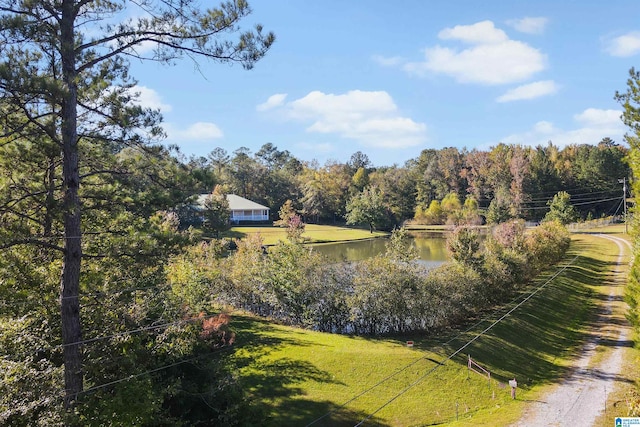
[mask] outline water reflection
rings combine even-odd
[[[339,243],[323,244],[313,245],[314,249],[328,258],[331,262],[358,261],[373,257],[385,252],[385,246],[388,240],[383,238],[369,240]],[[435,266],[447,261],[446,241],[442,238],[428,237],[424,237],[418,236],[407,240],[407,245],[412,245],[416,248],[420,260],[427,266]]]

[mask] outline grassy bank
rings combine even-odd
[[[427,339],[417,336],[375,339],[330,335],[281,326],[250,317],[236,316],[232,326],[237,334],[237,346],[231,360],[262,426],[297,426],[309,424],[327,426],[351,426],[368,417],[366,425],[410,426],[449,423],[453,425],[506,425],[518,419],[527,401],[534,400],[568,370],[568,361],[580,348],[581,343],[593,332],[591,322],[596,306],[605,302],[610,289],[609,274],[618,251],[615,243],[587,234],[575,235],[567,261],[573,261],[559,276],[547,282],[560,268],[555,268],[539,279],[518,300],[496,312],[465,333],[455,333],[435,339]],[[466,369],[467,354],[491,371],[491,381]],[[479,333],[487,328],[536,288],[540,290],[510,315],[479,337]],[[505,383],[514,376],[520,385],[517,401],[511,400]],[[414,340],[414,348],[407,347],[406,340]]]
[[[311,224],[307,224],[303,236],[308,243],[341,242],[341,241],[360,240],[388,236],[389,233],[376,231],[370,234],[369,230],[356,228],[336,226]],[[242,239],[252,234],[260,234],[265,245],[273,245],[280,241],[287,241],[286,228],[267,226],[248,226],[246,227],[233,227],[228,231],[221,234],[222,237]]]

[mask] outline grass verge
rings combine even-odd
[[[353,426],[366,418],[364,425],[397,426],[432,425],[507,425],[518,420],[528,401],[537,399],[560,378],[569,372],[569,361],[579,351],[584,340],[595,333],[593,320],[598,306],[606,301],[610,284],[608,279],[617,249],[615,243],[587,234],[575,235],[567,260],[574,260],[559,276],[549,282],[556,268],[539,278],[511,304],[495,312],[466,332],[457,332],[433,340],[418,336],[385,338],[363,338],[326,334],[281,326],[251,317],[236,316],[232,326],[237,334],[237,347],[229,362],[234,366],[257,420],[255,425],[276,426],[298,426],[311,424],[315,426]],[[468,355],[492,372],[491,379],[466,370]],[[541,289],[510,315],[477,338],[479,334],[535,289]],[[518,400],[511,400],[506,381],[515,377],[519,381]],[[414,340],[414,348],[407,347],[406,340]],[[450,355],[458,351],[457,355],[443,363]]]

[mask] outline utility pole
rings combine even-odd
[[[627,213],[626,195],[627,195],[626,177],[622,178],[624,179],[619,179],[618,182],[623,184],[623,198],[624,216],[625,230],[625,234],[628,234]]]

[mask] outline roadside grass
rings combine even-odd
[[[615,280],[612,276],[610,289],[612,312],[602,314],[607,316],[607,326],[598,333],[601,343],[596,349],[596,356],[594,356],[594,364],[609,356],[610,350],[614,346],[623,346],[622,374],[616,378],[615,387],[611,390],[607,390],[607,398],[603,406],[605,410],[593,425],[612,425],[615,418],[628,416],[628,406],[626,401],[631,397],[631,393],[639,389],[640,369],[640,348],[633,346],[639,337],[633,337],[633,331],[628,325],[624,318],[627,308],[623,298],[626,281]],[[613,235],[631,242],[629,235],[624,232],[624,224],[604,229],[587,230],[588,233],[600,233]],[[629,248],[625,246],[626,255],[623,260],[622,271],[628,271],[631,254]],[[619,343],[619,329],[616,325],[623,327],[627,326],[625,339]]]
[[[622,376],[616,379],[617,383],[615,389],[607,391],[606,409],[594,423],[594,425],[610,426],[614,424],[613,420],[617,417],[624,417],[629,416],[628,410],[627,399],[631,398],[631,392],[637,393],[640,387],[639,378],[640,380],[640,349],[629,346],[625,350],[621,372],[623,372]]]
[[[377,231],[370,233],[368,229],[355,228],[338,226],[307,224],[304,231],[303,237],[307,243],[315,243],[336,242],[354,240],[360,240],[388,236],[389,233]],[[278,241],[287,241],[286,228],[271,226],[237,226],[221,234],[221,237],[242,239],[252,234],[260,234],[265,245],[273,245],[278,243]]]
[[[575,234],[570,251],[565,261],[538,278],[511,303],[499,308],[465,332],[452,331],[435,339],[416,336],[369,338],[334,335],[287,327],[248,316],[236,315],[231,325],[237,335],[235,351],[227,361],[233,366],[256,418],[255,425],[274,426],[352,426],[364,419],[367,426],[467,425],[482,426],[508,425],[519,419],[528,402],[539,399],[541,394],[569,372],[569,360],[578,353],[583,342],[593,333],[594,312],[598,304],[603,304],[607,276],[612,267],[613,243],[588,234]],[[468,355],[491,372],[491,380],[466,369]],[[536,289],[540,291],[493,327],[488,327]],[[519,387],[516,401],[511,399],[507,381],[516,377]],[[552,275],[565,266],[564,271],[548,283]],[[414,348],[407,347],[406,340],[414,340]]]

